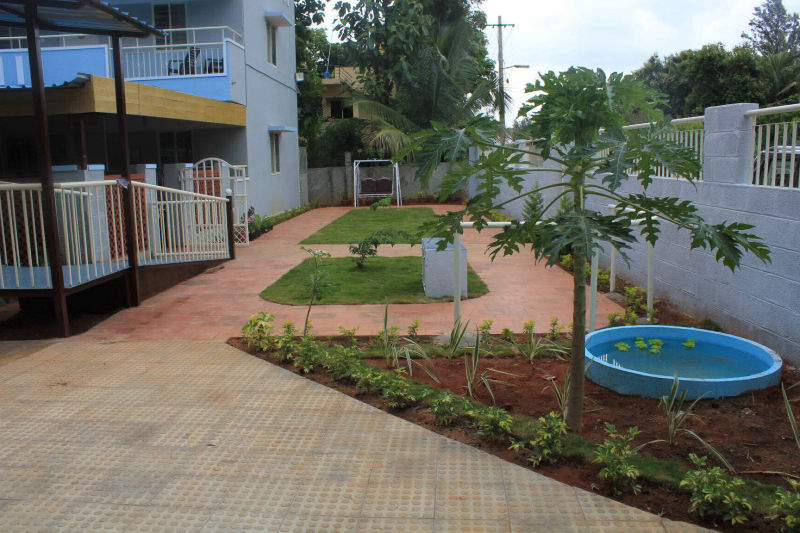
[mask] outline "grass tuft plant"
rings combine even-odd
[[[569,354],[568,350],[559,345],[554,341],[547,338],[537,338],[534,333],[535,323],[533,320],[525,323],[523,328],[524,342],[520,344],[513,340],[509,342],[520,354],[527,358],[530,363],[533,363],[534,359],[540,355],[549,354],[561,359],[565,356]]]
[[[450,360],[464,350],[462,343],[469,326],[469,321],[462,323],[461,319],[458,319],[454,324],[451,330],[446,348],[446,357]]]
[[[496,402],[492,386],[492,384],[503,384],[510,385],[510,383],[491,377],[492,373],[509,375],[513,374],[499,370],[488,368],[478,375],[478,370],[481,354],[481,337],[479,329],[476,329],[476,336],[475,343],[470,353],[464,355],[466,383],[469,396],[475,400],[476,386],[482,384],[490,394],[493,404]]]
[[[781,386],[784,403],[787,412],[787,416],[792,430],[795,441],[800,450],[800,432],[797,421],[791,407],[791,401],[788,396],[784,385],[782,382]],[[799,382],[789,387],[789,390],[798,385]]]

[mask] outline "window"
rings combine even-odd
[[[174,4],[157,4],[153,5],[153,19],[155,27],[161,29],[187,28],[186,15],[186,7],[184,3],[176,3]],[[169,44],[185,44],[187,40],[186,32],[169,32],[164,36],[156,37],[156,43],[160,45]]]
[[[270,64],[277,66],[277,27],[271,23],[267,21],[267,59]]]
[[[192,152],[192,135],[188,130],[183,132],[162,132],[159,136],[159,142],[160,164],[189,163],[193,161]]]
[[[353,109],[352,105],[348,105],[347,101],[340,99],[329,99],[330,105],[330,118],[337,119],[342,119],[353,118]]]
[[[272,174],[280,173],[280,133],[269,133],[270,143],[271,167]]]

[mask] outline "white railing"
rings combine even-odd
[[[58,221],[59,236],[65,287],[73,287],[128,268],[128,261],[124,223],[124,202],[122,192],[116,181],[95,181],[56,184],[54,188],[56,214]]]
[[[150,78],[204,76],[215,74],[225,74],[227,70],[225,42],[185,45],[158,45],[127,47],[123,47],[122,51],[123,67],[126,79],[133,80]]]
[[[137,220],[136,229],[136,236],[139,264],[144,265],[219,259],[227,259],[229,255],[227,211],[227,199],[136,182],[133,182],[133,202]]]
[[[41,198],[41,186],[37,184],[15,184],[1,183],[0,188],[0,239],[2,243],[0,259],[0,289],[21,288],[35,288],[40,284],[44,289],[52,286],[47,257],[44,233]]]
[[[225,259],[229,258],[227,210],[227,199],[134,182],[133,189],[137,257],[141,266],[203,260]],[[58,231],[58,242],[65,287],[71,288],[129,268],[127,248],[123,190],[115,180],[102,181],[62,183],[54,186],[55,208]],[[53,287],[45,235],[41,185],[0,183],[0,289],[48,289]]]
[[[794,120],[790,122],[780,122],[754,125],[752,179],[751,184],[755,185],[791,188],[800,188],[800,146],[798,146],[798,122]],[[773,115],[800,111],[800,105],[795,104],[759,109],[746,112],[747,116],[753,117]]]
[[[704,129],[680,129],[674,128],[663,136],[664,138],[693,150],[702,164],[704,153]],[[670,125],[677,126],[685,124],[700,123],[704,122],[704,116],[696,116],[672,120]],[[680,177],[669,169],[662,166],[656,167],[654,177]],[[641,123],[626,126],[622,128],[628,130],[649,128],[651,123]],[[703,175],[701,170],[698,179],[702,179]]]

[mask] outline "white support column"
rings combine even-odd
[[[595,250],[592,256],[591,265],[590,300],[589,331],[591,332],[595,330],[596,318],[597,296],[598,265],[599,257],[599,250]]]
[[[653,311],[653,265],[654,247],[648,243],[647,245],[648,249],[647,256],[647,301],[648,321],[649,321]]]
[[[454,325],[458,323],[460,319],[460,303],[462,287],[461,286],[461,270],[460,266],[461,262],[461,242],[460,233],[456,232],[454,235],[453,245],[454,249],[453,258],[454,256],[454,266],[453,270],[454,276],[453,283],[454,321]]]

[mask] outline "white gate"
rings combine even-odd
[[[219,197],[225,197],[227,188],[233,192],[234,242],[238,245],[249,245],[247,185],[248,178],[246,165],[231,165],[220,158],[206,158],[181,171],[181,180],[183,189],[190,192]]]

